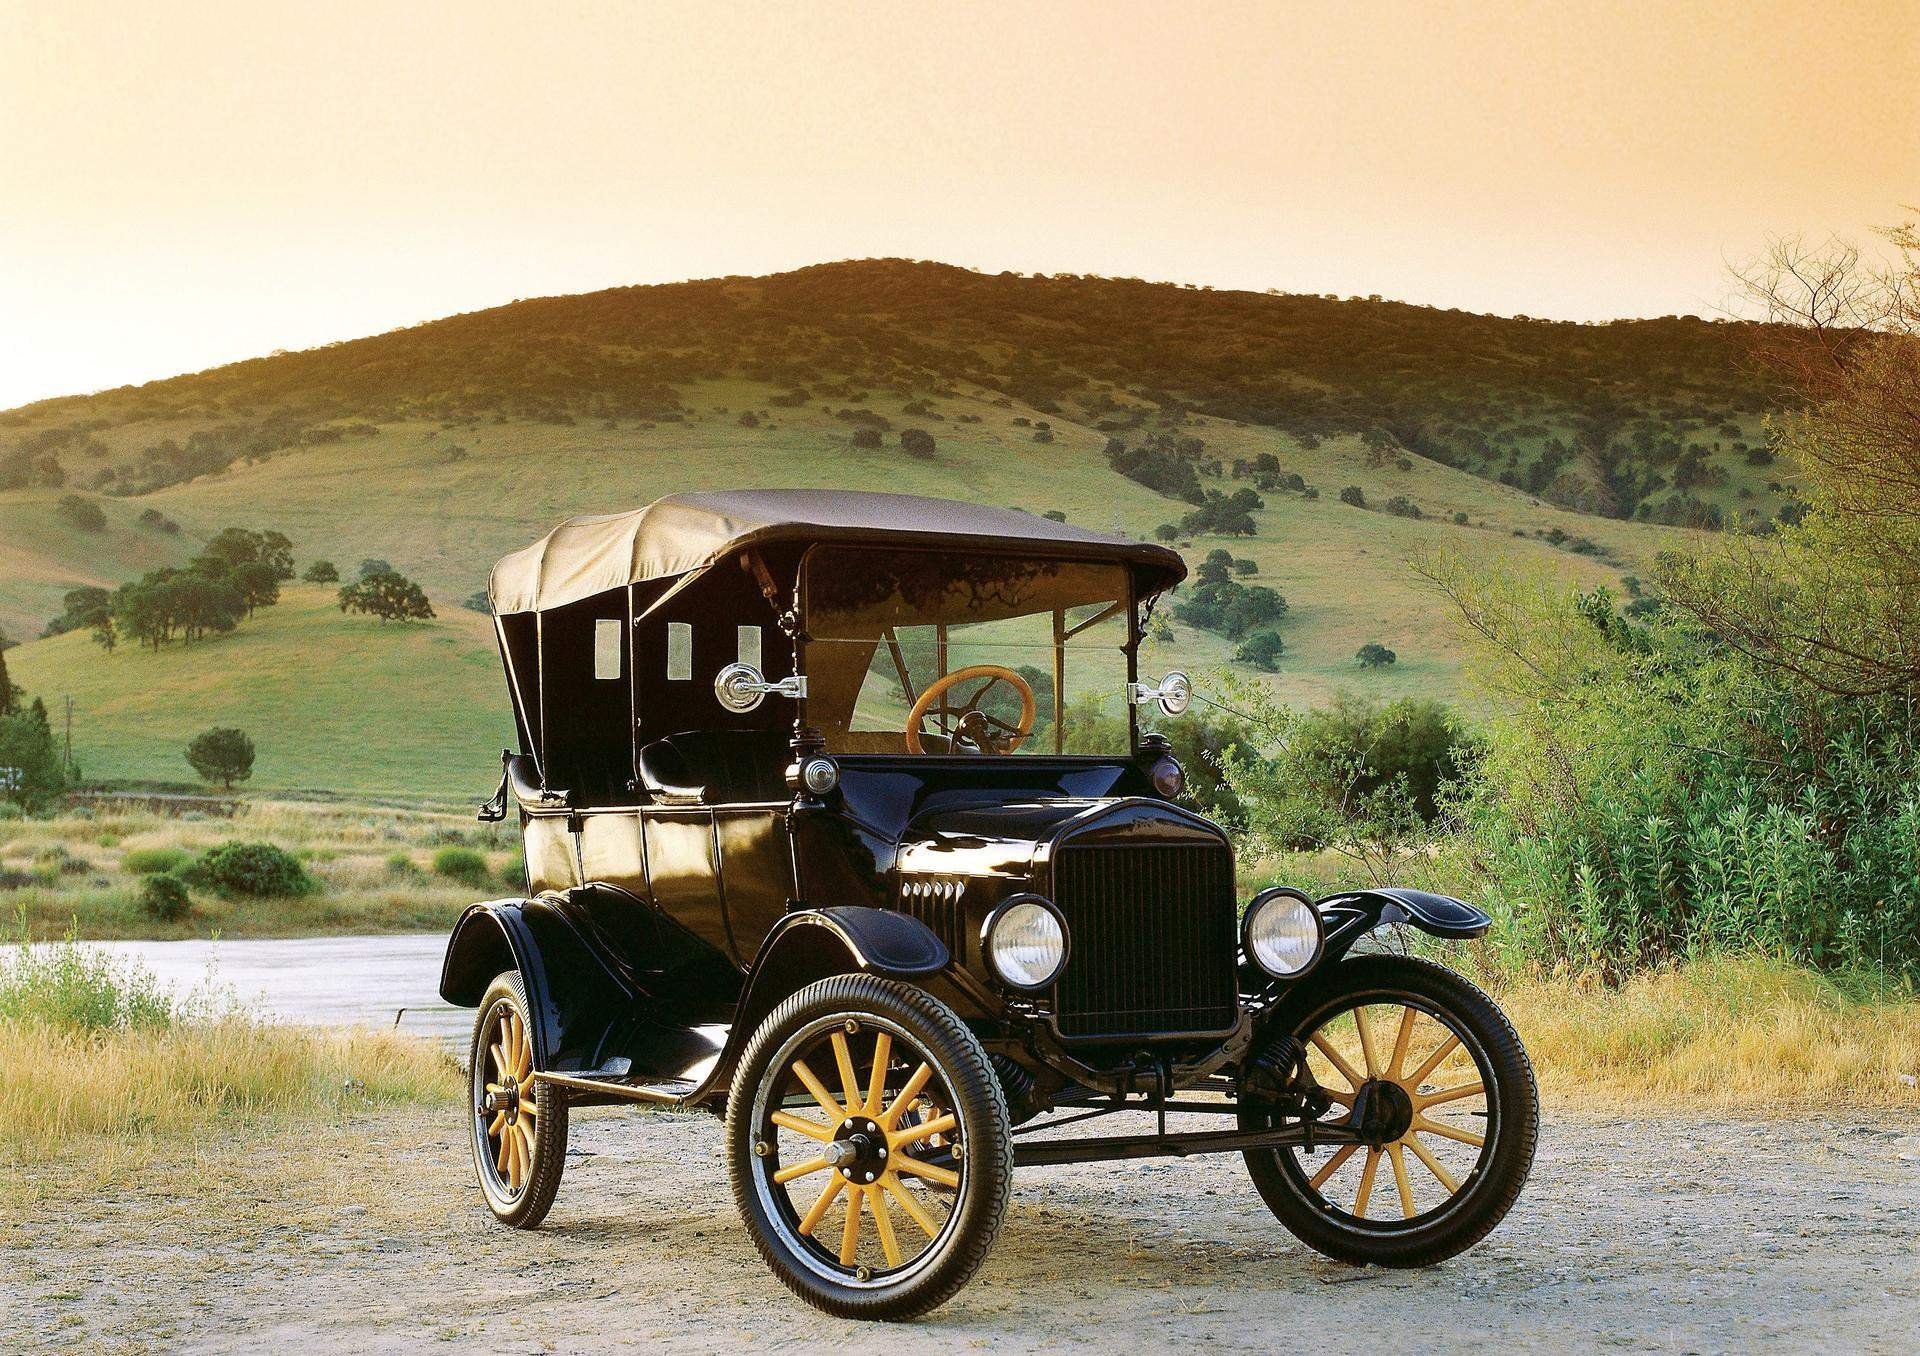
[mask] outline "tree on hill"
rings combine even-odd
[[[901,431],[899,438],[901,449],[910,456],[921,459],[930,459],[935,454],[935,441],[931,434],[924,429],[914,428],[906,428]]]
[[[186,759],[198,774],[208,782],[220,781],[227,790],[231,790],[235,782],[250,779],[255,759],[255,747],[249,736],[241,729],[230,727],[216,727],[205,731],[192,740],[185,751]]]
[[[326,560],[315,560],[302,575],[303,582],[314,583],[334,583],[339,581],[338,568],[331,562]]]
[[[1285,647],[1283,639],[1275,632],[1270,630],[1252,632],[1236,651],[1235,658],[1261,670],[1272,672],[1278,670],[1278,660],[1284,653]]]
[[[364,579],[375,574],[393,572],[393,568],[386,560],[377,558],[366,558],[360,564],[358,570],[358,577]]]
[[[65,770],[54,739],[44,703],[36,697],[25,709],[0,716],[0,768],[12,769],[0,791],[9,801],[24,806],[34,806],[63,790],[66,784]],[[16,705],[19,696],[14,688]]]
[[[58,501],[55,511],[64,520],[83,531],[94,532],[104,531],[107,525],[105,514],[96,501],[76,494],[66,494]]]
[[[111,595],[104,587],[85,586],[68,591],[63,597],[63,611],[46,625],[42,636],[53,636],[80,629],[92,629],[96,639],[111,651],[114,637],[112,622]]]
[[[382,622],[432,619],[435,614],[424,593],[417,584],[395,571],[388,569],[364,575],[359,581],[340,590],[338,595],[340,610],[374,615]]]
[[[1396,664],[1398,655],[1392,650],[1376,642],[1370,642],[1360,647],[1355,656],[1360,666],[1367,668],[1378,668]]]
[[[229,578],[195,567],[185,569],[163,568],[121,586],[111,597],[112,622],[122,636],[155,649],[179,636],[186,644],[233,630],[248,611],[246,599]]]
[[[4,631],[0,631],[0,717],[12,714],[17,709],[17,698],[16,691],[10,679],[4,653],[11,643]]]

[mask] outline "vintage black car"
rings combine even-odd
[[[1535,1080],[1513,1028],[1483,993],[1448,969],[1360,941],[1401,923],[1447,939],[1482,934],[1488,917],[1448,896],[1364,888],[1317,900],[1282,886],[1239,905],[1228,836],[1182,803],[1185,776],[1169,741],[1194,694],[1184,674],[1142,680],[1136,660],[1154,604],[1185,575],[1174,551],[1014,511],[886,493],[767,490],[673,495],[637,511],[572,519],[495,567],[490,589],[520,743],[483,818],[519,817],[528,876],[526,897],[473,905],[453,930],[440,988],[447,1001],[478,1008],[472,1051],[470,1137],[485,1202],[503,1222],[531,1228],[548,1212],[563,1173],[569,1106],[628,1101],[723,1115],[733,1194],[759,1249],[779,1279],[812,1304],[843,1317],[904,1317],[932,1309],[967,1283],[1002,1224],[1013,1167],[1237,1151],[1279,1220],[1313,1248],[1350,1263],[1425,1265],[1471,1246],[1503,1218],[1528,1174],[1537,1128]],[[1085,1137],[1058,1127],[1124,1110],[1153,1118],[1131,1133]]]

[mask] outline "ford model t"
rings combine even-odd
[[[526,849],[527,897],[475,905],[458,921],[445,960],[442,995],[476,1009],[469,1124],[481,1191],[501,1221],[531,1228],[547,1213],[563,1174],[569,1107],[626,1101],[722,1116],[732,1187],[743,1220],[774,1274],[806,1300],[839,1316],[906,1317],[942,1303],[976,1271],[1002,1223],[1014,1167],[1239,1152],[1261,1197],[1286,1227],[1322,1253],[1353,1263],[1425,1265],[1470,1247],[1505,1215],[1530,1168],[1537,1118],[1534,1078],[1504,1016],[1467,981],[1427,961],[1355,945],[1389,924],[1456,939],[1484,932],[1487,916],[1453,898],[1400,889],[1358,889],[1321,899],[1278,886],[1239,906],[1229,839],[1183,803],[1184,776],[1169,739],[1194,694],[1182,673],[1143,678],[1136,659],[1152,607],[1185,573],[1171,550],[1007,510],[881,493],[754,491],[670,496],[638,511],[573,519],[496,566],[490,588],[520,744],[484,817],[518,816]],[[1060,1133],[1064,1125],[1125,1111],[1128,1134]]]

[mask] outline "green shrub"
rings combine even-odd
[[[177,846],[128,850],[122,857],[121,865],[129,874],[144,875],[176,872],[190,860],[190,854]]]
[[[148,874],[141,884],[138,897],[141,908],[151,917],[164,922],[176,921],[189,913],[191,902],[187,886],[177,876],[161,873]]]
[[[72,1031],[156,1030],[172,1025],[175,1015],[173,1002],[146,969],[95,948],[83,947],[70,937],[60,943],[0,947],[0,1020],[44,1025]]]
[[[517,892],[524,890],[528,885],[526,863],[523,849],[516,849],[501,868],[500,879],[506,887]]]
[[[271,844],[228,841],[208,851],[184,876],[228,896],[275,897],[297,896],[313,892],[319,887],[295,856]]]
[[[390,874],[398,876],[411,876],[419,874],[419,869],[409,853],[402,851],[395,851],[386,858],[386,869]]]
[[[449,846],[437,852],[432,861],[432,869],[437,874],[465,885],[477,887],[486,883],[491,876],[484,854],[470,848]]]

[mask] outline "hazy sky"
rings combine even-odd
[[[522,297],[878,255],[934,258],[995,270],[1098,272],[1241,287],[1391,296],[1470,309],[1576,318],[1710,311],[1725,301],[1724,268],[1779,232],[1862,234],[1920,202],[1920,0],[1727,3],[1213,4],[659,4],[639,0],[410,3],[0,0],[0,407],[343,338]]]

